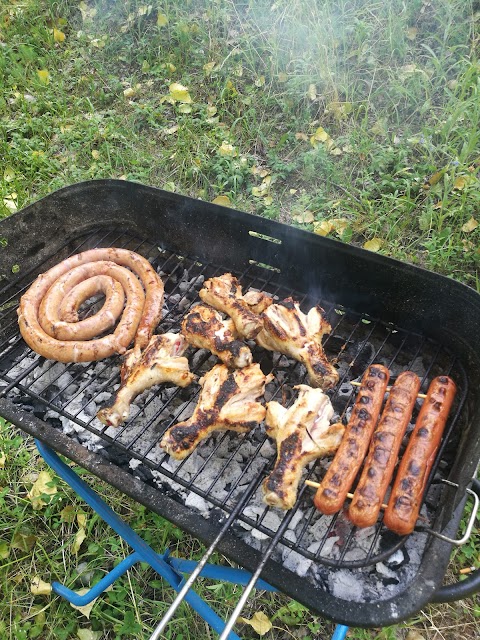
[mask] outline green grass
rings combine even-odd
[[[212,0],[93,2],[84,5],[64,0],[0,0],[0,218],[67,184],[97,178],[124,177],[209,201],[225,195],[233,207],[312,230],[362,247],[369,240],[382,253],[446,274],[479,289],[480,121],[479,6],[472,0],[409,0],[240,1]],[[41,465],[30,445],[4,427],[1,447],[8,461],[0,471],[0,543],[2,598],[0,605],[0,638],[77,638],[79,628],[102,632],[102,638],[142,638],[160,618],[171,595],[146,568],[136,568],[96,603],[89,621],[58,598],[30,594],[30,580],[36,573],[48,582],[57,579],[79,588],[75,567],[84,562],[99,577],[129,551],[61,482],[52,503],[37,513],[25,495]],[[331,626],[281,596],[254,594],[245,616],[264,609],[277,627],[266,638],[327,637]],[[165,544],[189,558],[201,553],[198,544],[167,523],[94,480],[96,487],[131,524],[160,550]],[[467,601],[455,605],[429,607],[411,623],[428,638],[471,638],[478,634],[479,602]],[[239,589],[204,583],[200,588],[223,614],[233,608]],[[205,626],[183,607],[175,638],[210,638]],[[60,513],[66,504],[87,515],[87,537],[76,555],[71,548],[79,523],[65,521]],[[353,638],[405,638],[407,625],[380,631],[354,631]],[[479,562],[473,542],[455,555],[451,572]],[[192,103],[171,99],[172,82],[187,87]],[[245,626],[244,637],[257,637]]]

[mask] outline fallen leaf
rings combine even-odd
[[[153,6],[151,5],[140,5],[137,11],[137,15],[141,17],[145,15],[149,16],[151,12],[153,8]],[[157,17],[157,21],[158,23],[158,19]]]
[[[445,173],[447,168],[445,167],[441,169],[432,174],[425,185],[424,184],[424,189],[426,188],[427,189],[431,187],[431,186],[435,186],[442,178]]]
[[[344,218],[340,218],[336,219],[331,219],[330,222],[332,225],[334,229],[339,236],[342,236],[345,231],[348,227],[349,223],[348,219]]]
[[[220,147],[219,146],[218,152],[221,156],[230,157],[234,157],[238,154],[234,146],[226,141],[224,141]]]
[[[76,513],[75,508],[71,505],[66,505],[60,512],[61,520],[68,523],[72,523],[75,519]]]
[[[212,201],[213,204],[215,204],[227,207],[231,206],[231,204],[230,200],[227,196],[223,195],[219,195],[213,200]]]
[[[97,8],[90,8],[85,1],[83,1],[79,3],[78,7],[82,14],[82,18],[84,22],[92,19],[96,16],[97,12]]]
[[[271,196],[266,196],[264,199],[264,203],[266,206],[270,206],[273,202],[273,197]]]
[[[465,223],[462,227],[462,231],[466,233],[470,233],[471,232],[477,228],[479,224],[472,216],[469,221]]]
[[[292,189],[289,189],[289,193],[292,195],[294,195],[297,191],[298,190],[294,188],[290,188]]]
[[[31,550],[35,545],[37,538],[34,534],[25,533],[18,530],[14,535],[11,544],[11,548],[19,549],[21,551],[27,552]]]
[[[73,553],[77,554],[82,544],[86,537],[86,533],[84,528],[82,526],[77,532],[75,536],[74,541],[72,545],[72,551]]]
[[[325,113],[333,115],[337,120],[341,120],[346,118],[353,110],[353,106],[351,102],[340,102],[336,101],[330,103],[326,105]]]
[[[383,243],[384,242],[380,239],[375,237],[375,238],[365,242],[363,246],[366,249],[373,252],[378,252],[380,249]]]
[[[108,38],[106,34],[99,38],[91,38],[90,43],[94,48],[103,49],[106,45]]]
[[[208,105],[207,108],[207,116],[212,117],[217,113],[217,107],[212,105]]]
[[[179,112],[184,114],[188,114],[192,112],[192,107],[188,104],[183,103],[179,105],[178,110]]]
[[[58,43],[63,43],[65,40],[65,34],[60,30],[55,28],[54,27],[53,32],[54,41]]]
[[[0,450],[0,468],[2,468],[5,466],[6,460],[6,456],[5,452],[4,452]]]
[[[14,169],[10,166],[7,166],[4,171],[4,173],[3,177],[5,182],[10,182],[14,180],[15,178],[15,173]]]
[[[311,138],[311,140],[312,146],[316,146],[317,141],[318,142],[322,142],[322,143],[326,142],[331,139],[329,134],[325,131],[323,127],[318,127],[317,129]]]
[[[415,27],[409,27],[406,32],[406,36],[409,40],[413,41],[417,37],[418,31],[419,30]]]
[[[70,604],[73,608],[77,610],[88,619],[89,619],[92,610],[98,598],[94,598],[91,602],[85,605],[81,606],[77,606],[71,603]],[[83,588],[75,592],[75,593],[79,595],[84,595],[91,589],[87,588]]]
[[[52,588],[50,583],[43,582],[40,577],[36,576],[32,580],[30,590],[33,595],[48,595],[52,592]]]
[[[44,470],[39,473],[37,478],[27,495],[31,502],[34,510],[39,510],[46,504],[41,496],[48,495],[53,495],[57,493],[57,490],[56,486],[48,486],[53,480],[48,471]]]
[[[266,614],[261,611],[257,611],[259,612],[255,612],[251,619],[247,619],[242,617],[238,617],[238,621],[250,625],[258,634],[258,635],[262,636],[269,632],[272,628],[272,623],[266,615]]]
[[[136,91],[135,88],[131,87],[129,88],[128,88],[123,91],[123,95],[127,98],[131,98],[135,96],[136,95]]]
[[[327,236],[334,228],[331,222],[327,220],[324,220],[314,227],[314,232],[319,235],[323,236]]]
[[[284,72],[280,72],[277,77],[279,83],[283,83],[287,82],[288,78],[288,74]]]
[[[174,100],[184,103],[188,104],[192,102],[192,99],[187,88],[179,83],[172,83],[169,87],[169,91]]]
[[[168,72],[173,73],[176,71],[176,67],[172,62],[171,64],[170,62],[165,64],[165,68]]]
[[[50,80],[50,75],[48,71],[49,70],[44,69],[42,70],[37,70],[37,74],[40,80],[43,84],[48,84]]]
[[[0,540],[0,561],[9,557],[10,551],[9,547],[6,541]]]
[[[101,631],[93,631],[92,629],[88,628],[84,628],[82,629],[78,629],[77,632],[77,636],[79,640],[100,640],[102,633]]]
[[[310,224],[314,222],[314,216],[312,212],[308,210],[305,210],[305,211],[298,214],[292,216],[292,219],[297,222],[305,224]]]
[[[300,132],[299,132],[295,134],[295,139],[298,140],[307,141],[308,139],[308,135],[304,133]]]
[[[164,133],[167,135],[171,135],[175,133],[178,130],[179,126],[177,125],[175,125],[171,127],[166,129],[163,129],[163,133]]]
[[[453,186],[454,189],[459,190],[463,190],[471,181],[472,183],[472,176],[458,176],[455,180]]]
[[[85,527],[86,525],[87,517],[85,513],[78,513],[76,517],[77,517],[77,522],[79,527]]]
[[[317,96],[316,89],[316,85],[314,84],[310,84],[308,88],[307,95],[310,99],[310,100],[314,101],[315,100]]]
[[[168,19],[166,15],[162,13],[159,12],[157,16],[157,25],[161,27],[163,27],[167,25],[168,23]]]
[[[407,634],[405,638],[405,640],[425,640],[424,636],[417,631],[415,630],[410,630]]]
[[[263,87],[265,84],[265,77],[264,75],[260,75],[255,81],[255,86],[259,87]]]
[[[203,69],[205,73],[207,76],[211,74],[216,64],[215,62],[210,62],[203,65]]]
[[[369,131],[376,135],[382,136],[386,135],[388,129],[387,125],[387,121],[386,118],[379,118],[372,126]]]
[[[92,150],[91,154],[94,159],[97,160],[100,156],[100,154],[98,150]]]

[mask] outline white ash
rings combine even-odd
[[[191,491],[188,494],[185,500],[185,506],[196,509],[198,511],[205,517],[208,517],[211,506],[206,500],[197,494]]]
[[[312,564],[312,560],[305,557],[299,553],[293,550],[285,549],[282,554],[282,563],[285,568],[290,570],[295,573],[301,577],[305,577]]]
[[[141,462],[141,461],[135,458],[131,458],[129,462],[129,468],[133,470],[137,469],[142,463]]]
[[[343,569],[331,573],[329,577],[329,584],[332,594],[336,597],[344,600],[358,602],[364,601],[364,582],[363,577],[356,574],[349,570]]]

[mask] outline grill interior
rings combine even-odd
[[[265,435],[263,425],[244,436],[232,433],[216,434],[182,462],[173,461],[160,448],[158,443],[166,429],[191,414],[199,394],[199,384],[182,389],[167,384],[147,391],[135,401],[128,421],[119,428],[107,428],[95,418],[97,410],[108,404],[115,385],[119,383],[119,357],[93,363],[62,364],[46,360],[29,349],[19,335],[16,312],[19,298],[37,275],[72,254],[96,247],[117,246],[135,251],[147,257],[161,275],[165,285],[164,315],[157,332],[179,331],[183,314],[199,300],[198,292],[204,280],[231,270],[227,267],[198,260],[193,256],[183,256],[163,245],[143,239],[123,230],[96,229],[70,242],[59,252],[1,292],[0,305],[0,390],[23,409],[29,411],[76,438],[86,446],[109,456],[114,463],[127,466],[144,480],[185,504],[199,510],[205,518],[223,518],[232,511],[241,495],[248,491],[251,497],[234,525],[234,533],[260,549],[275,538],[283,552],[291,550],[316,563],[338,568],[365,567],[382,561],[402,546],[406,540],[388,531],[380,520],[375,527],[363,530],[353,527],[342,513],[327,518],[313,508],[312,490],[302,484],[295,508],[286,513],[267,507],[261,500],[260,484],[275,461],[275,447]],[[458,385],[457,398],[430,481],[422,514],[424,526],[430,526],[436,515],[439,481],[448,474],[461,430],[456,428],[467,391],[467,378],[459,360],[439,344],[369,316],[367,312],[362,315],[306,292],[284,288],[279,271],[253,261],[243,273],[235,272],[245,291],[251,288],[264,291],[280,300],[290,295],[299,301],[304,312],[316,304],[323,306],[333,330],[324,341],[325,351],[340,371],[340,383],[329,394],[338,419],[347,420],[355,398],[355,389],[349,382],[359,380],[370,362],[382,363],[391,370],[391,384],[402,370],[413,369],[422,379],[422,392],[426,391],[432,378],[441,374],[451,375]],[[274,372],[274,381],[267,386],[266,401],[274,399],[285,405],[291,404],[295,397],[294,385],[306,382],[306,371],[302,365],[284,356],[253,347],[254,361],[259,362],[264,373]],[[200,377],[216,363],[217,359],[206,351],[190,348],[187,353],[192,371]],[[304,478],[320,480],[326,466],[321,459],[308,467]],[[83,311],[87,314],[96,307],[93,303]]]

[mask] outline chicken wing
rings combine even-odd
[[[200,304],[189,311],[185,316],[182,322],[182,333],[190,344],[196,347],[208,349],[230,368],[242,368],[252,363],[252,354],[248,346],[235,338],[236,332],[232,319],[223,320],[220,314],[212,306]]]
[[[169,428],[162,438],[161,447],[174,458],[181,460],[193,452],[197,445],[214,431],[230,430],[242,433],[250,431],[265,418],[265,407],[257,401],[264,393],[265,386],[273,377],[263,375],[259,365],[255,363],[247,367],[230,372],[225,365],[215,365],[200,381],[202,388],[197,406],[190,418]]]
[[[206,281],[199,293],[201,299],[215,308],[229,315],[232,319],[239,334],[247,339],[252,339],[258,334],[262,327],[262,320],[258,314],[265,309],[272,303],[272,299],[266,294],[259,292],[249,292],[243,296],[240,283],[232,274],[226,273],[221,276],[212,278]]]
[[[181,334],[166,333],[161,335],[154,335],[150,340],[145,350],[141,353],[132,349],[127,355],[121,370],[121,383],[113,405],[102,409],[97,414],[98,419],[108,426],[118,426],[128,418],[130,405],[136,396],[155,385],[167,382],[172,382],[181,387],[189,386],[195,377],[189,370],[189,364],[187,358],[182,356],[187,346],[185,338]]]
[[[324,334],[331,332],[331,327],[323,314],[323,310],[320,306],[312,307],[306,316],[300,309],[298,304],[292,298],[288,298],[283,301],[269,306],[261,317],[263,321],[263,328],[256,337],[257,343],[264,348],[273,351],[277,351],[293,358],[303,363],[307,369],[311,386],[321,388],[325,390],[334,386],[338,381],[338,373],[334,367],[328,360],[323,350],[321,341]]]
[[[288,410],[275,401],[267,403],[266,424],[267,434],[277,442],[277,459],[273,470],[262,483],[264,500],[268,505],[287,510],[293,507],[296,500],[298,487],[304,467],[315,459],[333,454],[340,444],[345,428],[342,424],[329,424],[334,412],[329,398],[319,389],[314,389],[306,385],[298,385],[299,395],[294,404]]]

